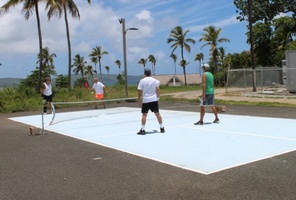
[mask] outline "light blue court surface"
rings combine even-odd
[[[81,111],[77,112],[57,113],[53,124],[49,125],[52,115],[44,115],[44,126],[45,130],[68,136],[125,152],[181,168],[204,174],[210,174],[282,154],[296,150],[296,120],[292,119],[271,118],[220,114],[219,118],[221,122],[218,124],[212,124],[214,118],[212,113],[206,113],[203,126],[197,125],[193,125],[199,118],[199,112],[190,112],[166,110],[161,110],[166,133],[159,133],[159,128],[155,115],[150,112],[147,118],[146,129],[147,134],[143,136],[135,134],[139,131],[141,118],[140,108],[119,107],[101,110]],[[42,128],[42,119],[41,115],[10,118],[12,120]]]

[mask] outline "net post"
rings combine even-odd
[[[52,118],[49,124],[49,125],[53,125],[52,124],[54,120],[56,111],[55,112],[54,102],[51,102],[52,112]]]

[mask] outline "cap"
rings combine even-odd
[[[210,68],[210,65],[206,63],[204,63],[202,67],[206,68]]]

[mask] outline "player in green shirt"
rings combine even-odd
[[[207,64],[203,64],[202,68],[204,72],[204,73],[202,76],[202,93],[200,109],[200,120],[197,122],[193,124],[196,125],[203,125],[204,122],[203,121],[205,113],[205,107],[203,106],[210,106],[215,116],[215,121],[214,119],[213,123],[219,123],[218,113],[216,108],[214,105],[214,78],[212,73],[210,71],[209,73],[210,66]]]

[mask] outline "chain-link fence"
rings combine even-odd
[[[255,71],[255,76],[256,88],[261,88],[261,91],[262,90],[267,87],[273,87],[283,85],[285,82],[285,73],[284,73],[282,68],[277,66],[271,67],[262,67],[260,66],[255,68],[255,69],[248,68],[232,69],[228,69],[227,77],[227,81],[226,88],[239,88],[247,90],[248,89],[253,87],[253,79],[254,69]]]

